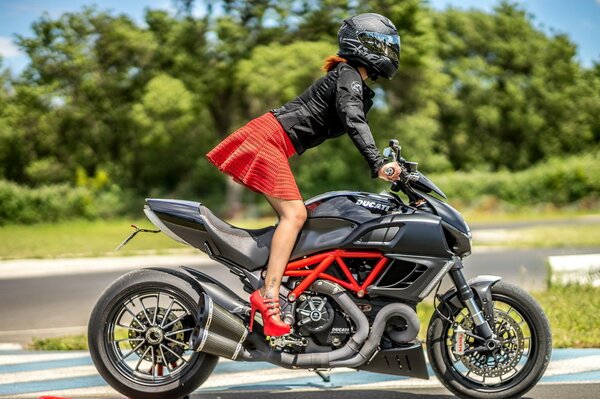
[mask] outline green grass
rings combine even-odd
[[[488,231],[475,230],[474,235],[474,239],[473,243],[475,247],[480,245],[512,247],[517,248],[575,248],[596,247],[600,246],[600,223],[592,224],[571,224],[539,226],[520,228],[513,228]]]
[[[38,350],[54,350],[63,351],[86,350],[88,349],[87,339],[86,335],[81,334],[81,335],[66,336],[62,337],[44,338],[34,338],[28,346],[29,349]]]
[[[567,286],[567,287],[553,287],[545,292],[533,294],[548,316],[552,331],[554,348],[600,348],[600,292],[600,287]],[[64,337],[41,339],[34,339],[29,348],[36,350],[88,350],[86,335],[77,335]],[[419,337],[424,342],[429,321],[434,310],[431,302],[420,303],[417,310],[421,325]],[[122,336],[126,336],[123,331]]]
[[[463,215],[468,224],[483,223],[504,223],[528,221],[569,220],[577,217],[594,215],[598,215],[598,211],[590,209],[568,208],[560,208],[550,205],[541,207],[518,208],[507,210],[503,210],[501,206],[493,205],[489,207],[474,208],[450,201],[455,208]]]
[[[19,225],[0,226],[0,259],[36,258],[80,257],[115,255],[157,254],[168,253],[173,251],[182,252],[195,250],[176,242],[163,234],[140,233],[116,254],[114,250],[133,230],[130,225],[135,224],[143,228],[156,229],[148,220],[123,220],[94,221],[82,220],[65,222],[53,224]],[[274,219],[239,220],[235,224],[249,228],[262,227],[274,223]]]
[[[549,317],[553,338],[553,346],[557,348],[571,347],[580,348],[600,348],[600,287],[580,286],[569,286],[565,287],[552,287],[545,292],[533,294]]]
[[[503,242],[502,245],[519,247],[536,248],[583,247],[587,247],[600,246],[600,224],[579,225],[573,224],[574,225],[551,226],[541,226],[514,230],[514,236]]]

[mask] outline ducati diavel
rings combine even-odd
[[[209,377],[220,357],[241,361],[262,361],[285,367],[319,371],[342,367],[419,378],[429,378],[423,346],[418,337],[420,325],[415,308],[449,275],[454,288],[433,297],[437,303],[426,332],[427,359],[438,379],[452,392],[462,398],[514,398],[523,395],[537,383],[548,365],[551,351],[551,332],[544,311],[525,291],[494,276],[482,276],[465,281],[462,259],[471,253],[471,231],[457,210],[441,200],[446,195],[417,168],[417,163],[403,160],[397,140],[391,140],[383,155],[398,163],[403,171],[400,179],[392,184],[391,191],[378,194],[349,191],[329,192],[305,201],[309,216],[298,238],[284,276],[280,294],[282,319],[293,328],[289,336],[264,337],[259,317],[249,333],[250,304],[218,280],[192,267],[139,269],[122,276],[103,292],[90,317],[88,339],[93,362],[104,379],[116,390],[131,398],[180,398],[195,390]],[[253,230],[243,229],[226,223],[199,202],[147,198],[144,213],[162,233],[183,244],[198,248],[237,275],[248,294],[261,287],[274,226]],[[137,229],[128,240],[142,230]]]

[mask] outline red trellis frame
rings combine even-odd
[[[374,251],[351,251],[339,249],[315,255],[288,263],[283,276],[296,277],[305,277],[300,283],[288,296],[289,301],[293,301],[317,279],[325,279],[336,283],[345,288],[355,292],[360,297],[364,296],[369,285],[371,285],[388,263],[389,259],[383,256],[380,252]],[[360,286],[343,260],[349,258],[363,258],[378,259],[378,261],[362,284]],[[345,276],[347,281],[339,279],[325,272],[335,261]]]

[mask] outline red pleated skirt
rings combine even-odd
[[[288,160],[296,151],[289,137],[273,114],[269,112],[251,121],[228,136],[205,156],[222,171],[231,176],[238,182],[254,191],[285,200],[301,200],[302,198],[289,164]]]

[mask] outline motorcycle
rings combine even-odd
[[[549,362],[552,347],[549,323],[542,309],[528,293],[496,276],[481,276],[465,281],[462,259],[471,253],[471,231],[460,214],[441,199],[447,196],[417,168],[417,163],[403,159],[397,140],[391,140],[383,155],[401,165],[401,179],[392,183],[391,190],[378,194],[350,191],[327,192],[304,202],[309,216],[296,242],[281,285],[280,298],[282,319],[292,327],[292,333],[279,337],[264,337],[259,316],[249,333],[250,304],[217,279],[191,267],[139,269],[122,276],[103,292],[91,314],[88,335],[91,358],[102,377],[116,390],[131,398],[180,398],[194,391],[209,377],[221,356],[235,361],[262,361],[286,368],[313,370],[320,374],[323,370],[344,367],[373,372],[426,379],[429,375],[422,342],[418,338],[420,323],[415,307],[435,290],[433,311],[426,333],[426,353],[435,376],[452,392],[462,398],[512,398],[522,396],[540,380]],[[220,219],[199,202],[147,198],[144,213],[159,230],[176,241],[199,249],[237,275],[245,291],[250,293],[261,287],[274,226],[258,229],[241,229]],[[438,296],[441,281],[448,274],[454,286]],[[143,229],[136,229],[127,242]]]

